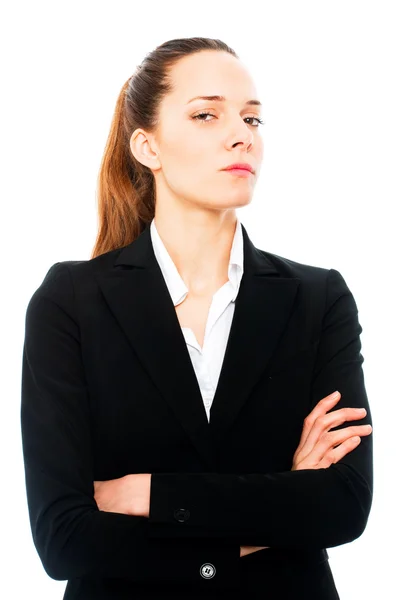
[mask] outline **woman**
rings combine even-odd
[[[234,210],[250,203],[262,163],[261,108],[252,79],[234,51],[220,40],[191,38],[167,41],[149,54],[120,92],[99,176],[99,233],[91,260],[58,262],[51,267],[28,304],[23,359],[21,421],[28,504],[33,540],[47,574],[55,580],[68,580],[64,599],[259,597],[286,599],[338,599],[326,549],[357,539],[365,529],[372,501],[372,454],[371,417],[363,377],[360,332],[355,301],[339,271],[305,265],[255,248]],[[226,169],[240,162],[245,169]]]

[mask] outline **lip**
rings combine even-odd
[[[255,171],[252,166],[248,163],[235,163],[230,165],[223,169],[221,170],[243,170],[250,171],[254,175]]]

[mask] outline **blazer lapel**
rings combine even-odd
[[[236,302],[233,320],[216,392],[212,404],[209,423],[206,415],[200,390],[171,297],[154,253],[150,233],[150,223],[134,241],[119,252],[111,270],[97,273],[98,283],[110,309],[119,323],[141,363],[152,379],[160,394],[171,407],[203,460],[207,462],[211,470],[215,470],[218,448],[223,442],[223,436],[235,420],[272,356],[292,311],[299,280],[282,275],[272,261],[255,248],[242,224],[244,248],[244,272]]]

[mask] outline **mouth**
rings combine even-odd
[[[229,173],[233,175],[236,175],[244,177],[248,177],[253,176],[253,174],[250,170],[246,169],[238,168],[233,168],[229,169],[224,169],[223,171],[227,173]]]

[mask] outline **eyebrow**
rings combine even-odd
[[[199,99],[211,101],[218,101],[222,102],[226,101],[226,97],[219,95],[213,95],[211,96],[197,96],[188,101],[187,105],[188,104],[193,101]],[[253,105],[262,106],[262,104],[259,100],[253,99],[246,101],[244,105]]]

